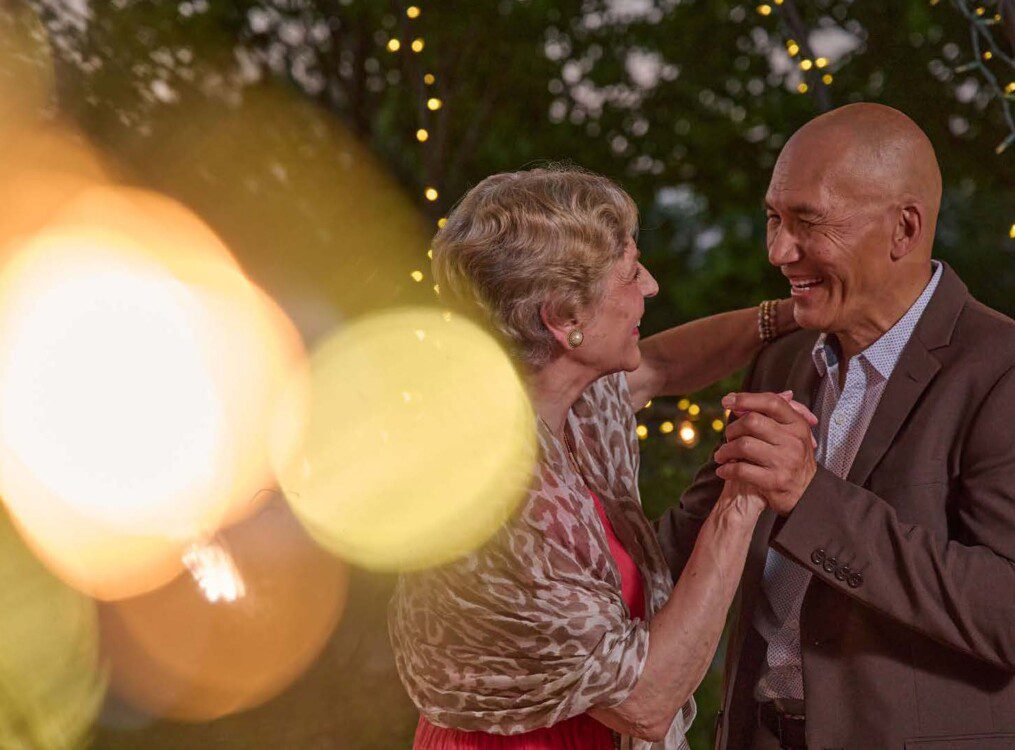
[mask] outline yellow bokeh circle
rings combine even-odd
[[[283,435],[302,434],[302,444],[295,454],[276,455],[276,473],[298,516],[318,541],[338,555],[360,566],[382,570],[410,570],[441,564],[469,552],[484,543],[513,512],[531,480],[536,450],[534,413],[522,383],[508,356],[488,334],[470,321],[430,308],[392,310],[359,320],[326,339],[311,357],[310,397],[299,427],[292,425],[295,409],[287,408],[278,428]]]

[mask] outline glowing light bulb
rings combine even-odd
[[[425,43],[422,38],[416,38],[411,44],[411,48],[413,52],[418,53],[424,49]]]
[[[638,425],[636,429],[636,433],[640,440],[646,439],[648,435],[648,428],[644,425]]]
[[[397,52],[401,47],[401,42],[397,39],[393,38],[388,41],[387,45],[387,49],[392,53]]]
[[[419,142],[425,142],[429,139],[429,134],[427,130],[423,128],[421,128],[416,131],[416,137]]]
[[[665,421],[659,425],[659,429],[661,433],[666,434],[672,433],[674,430],[674,426],[673,422],[669,421]]]
[[[432,187],[426,188],[424,193],[425,197],[428,201],[434,202],[438,199],[439,195],[438,191]]]
[[[698,433],[694,426],[689,422],[685,422],[681,424],[678,436],[682,443],[686,446],[691,447],[698,441]]]
[[[432,73],[428,73],[424,75],[424,81],[425,85],[433,85],[435,82],[435,77]]]
[[[715,419],[712,423],[712,429],[717,432],[721,432],[724,428],[725,424],[722,419]]]
[[[411,19],[415,19],[419,17],[421,13],[421,9],[417,6],[409,6],[406,10],[407,17]]]
[[[424,277],[423,273],[418,270],[414,270],[410,275],[412,279],[418,283],[422,281]]]
[[[440,109],[442,105],[442,101],[436,97],[432,97],[427,100],[427,107],[432,111],[436,111]]]

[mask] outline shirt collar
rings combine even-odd
[[[921,294],[905,314],[897,321],[895,325],[858,355],[864,359],[886,380],[891,376],[902,352],[935,291],[943,272],[943,265],[932,259],[933,275]],[[820,376],[824,377],[831,368],[837,365],[841,353],[835,340],[830,338],[827,333],[821,333],[812,350],[812,358]]]

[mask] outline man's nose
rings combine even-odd
[[[797,238],[783,226],[774,237],[768,242],[768,261],[774,266],[780,267],[798,261],[802,256],[802,249]]]

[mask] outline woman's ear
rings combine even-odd
[[[550,302],[544,301],[540,307],[540,316],[543,323],[563,349],[569,349],[568,336],[572,331],[579,326],[579,321],[573,316],[562,315]]]

